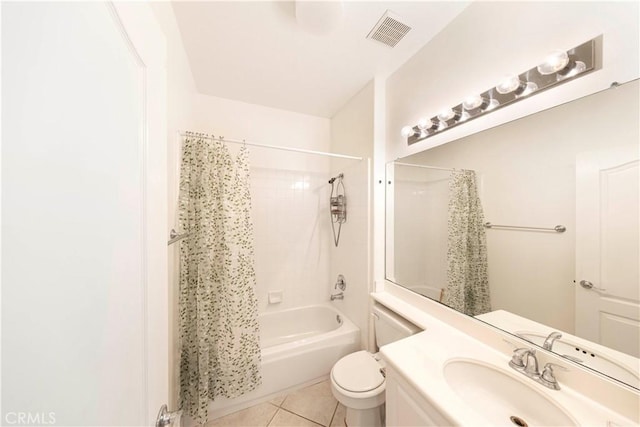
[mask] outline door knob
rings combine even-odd
[[[606,289],[596,287],[592,282],[585,280],[581,280],[579,283],[581,287],[585,288],[584,289],[590,290],[592,289],[600,291],[606,291]]]

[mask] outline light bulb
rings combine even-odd
[[[422,130],[432,129],[435,125],[431,119],[425,118],[420,118],[417,123],[417,127]]]
[[[580,61],[577,61],[573,62],[572,67],[565,73],[559,72],[557,76],[557,80],[559,81],[572,77],[585,71],[586,69],[586,65],[584,62]]]
[[[473,110],[478,108],[482,106],[485,101],[486,100],[479,95],[474,95],[469,97],[468,97],[464,100],[462,104],[465,110]]]
[[[408,126],[404,126],[401,130],[401,134],[404,138],[408,138],[411,136],[415,135],[416,132],[415,131],[412,126],[406,125]]]
[[[549,54],[545,59],[543,63],[537,66],[538,72],[543,75],[547,75],[552,74],[561,70],[565,68],[569,62],[568,54],[564,51],[556,50]]]
[[[496,87],[496,91],[501,94],[507,94],[515,91],[520,87],[522,83],[517,75],[507,75]]]
[[[445,109],[440,112],[437,116],[440,121],[442,122],[446,122],[450,120],[455,118],[456,115],[453,109],[449,108],[450,109]]]
[[[508,94],[513,92],[518,97],[525,96],[533,92],[538,89],[537,84],[532,82],[525,82],[521,81],[519,77],[515,75],[509,75],[501,82],[496,86],[496,91],[501,94]],[[492,109],[495,105],[491,107]]]

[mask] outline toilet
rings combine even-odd
[[[384,425],[384,414],[385,392],[386,385],[384,373],[384,363],[377,355],[363,350],[344,356],[333,367],[331,371],[331,389],[335,398],[346,407],[346,415],[345,422],[348,427],[380,427]],[[376,342],[377,348],[421,331],[423,330],[380,304],[375,304],[372,309]]]

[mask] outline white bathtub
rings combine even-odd
[[[216,418],[271,398],[283,392],[328,376],[331,369],[335,362],[345,355],[360,349],[360,331],[352,322],[330,304],[309,306],[262,314],[259,318],[261,333],[263,383],[259,388],[236,399],[219,398],[210,403],[210,418]]]

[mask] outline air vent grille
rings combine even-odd
[[[411,29],[411,27],[401,22],[398,16],[387,10],[373,28],[368,35],[367,38],[377,41],[391,47],[395,47]]]

